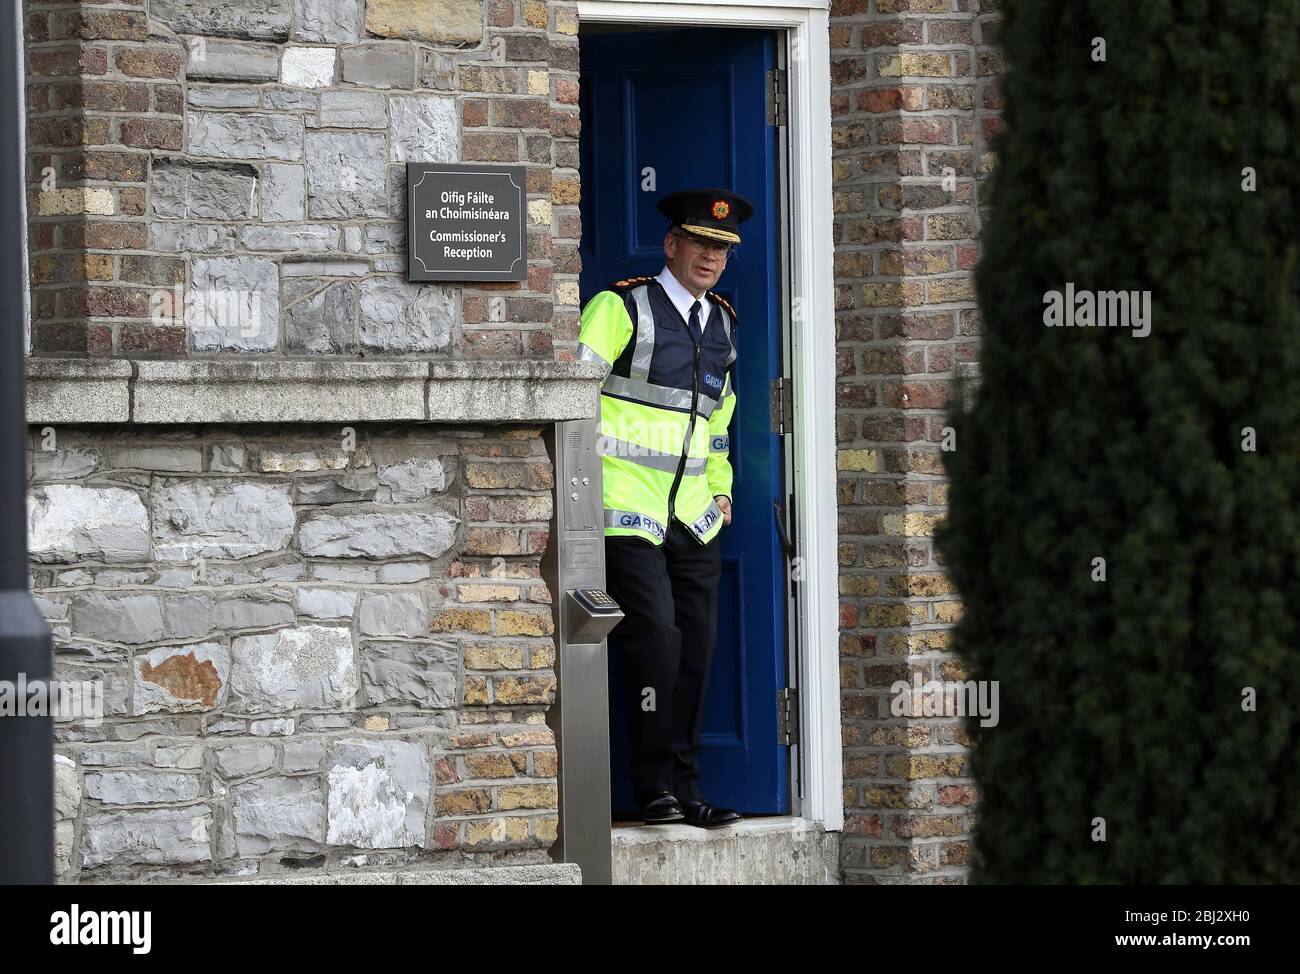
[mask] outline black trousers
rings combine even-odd
[[[661,547],[632,537],[605,537],[607,590],[625,613],[625,619],[610,633],[610,649],[624,655],[626,711],[628,716],[633,784],[637,803],[642,804],[655,792],[670,791],[681,801],[700,800],[698,754],[707,682],[716,639],[717,595],[721,566],[720,533],[704,546],[679,522],[672,520]]]

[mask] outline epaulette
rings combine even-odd
[[[609,286],[609,290],[624,291],[655,279],[653,276],[638,276],[614,282]]]
[[[738,316],[733,308],[727,300],[717,293],[709,290],[707,293],[709,297],[723,306],[730,314],[733,320],[738,324]]]

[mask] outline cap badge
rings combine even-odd
[[[724,200],[717,200],[712,203],[711,213],[714,218],[720,220],[724,219],[730,214],[731,208],[730,204]]]

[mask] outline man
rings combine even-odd
[[[712,292],[739,237],[738,224],[752,216],[753,207],[746,199],[722,189],[676,191],[660,200],[657,208],[671,223],[664,241],[665,266],[658,276],[623,279],[593,297],[583,309],[579,358],[600,363],[606,370],[600,402],[607,588],[626,616],[611,635],[612,647],[623,651],[634,792],[642,820],[648,824],[679,821],[709,829],[740,820],[739,813],[705,802],[699,788],[698,750],[706,687],[715,641],[721,528],[732,519],[728,427],[735,408],[736,315],[728,302]]]

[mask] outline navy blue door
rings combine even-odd
[[[770,380],[780,372],[779,348],[776,130],[765,123],[765,72],[775,66],[775,37],[759,30],[697,29],[581,34],[582,297],[584,301],[616,279],[658,273],[664,265],[663,240],[668,224],[654,207],[660,196],[678,189],[703,186],[732,189],[753,201],[757,214],[741,228],[743,244],[729,262],[717,288],[738,313],[737,408],[730,433],[734,474],[733,523],[723,529],[718,641],[710,677],[701,744],[701,788],[705,799],[750,813],[789,812],[788,749],[777,742],[776,693],[785,683],[785,582],[783,560],[773,514],[773,500],[781,495],[779,437],[770,431]],[[610,658],[613,809],[633,810],[622,687],[622,661],[616,653]]]

